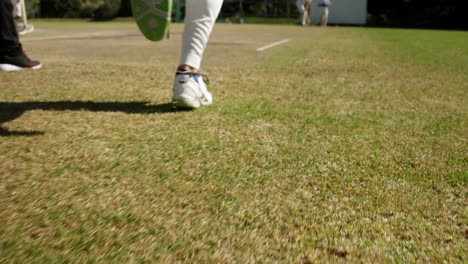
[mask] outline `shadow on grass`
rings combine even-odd
[[[0,102],[0,132],[0,136],[34,136],[43,134],[43,132],[37,131],[11,131],[1,126],[4,123],[14,120],[27,111],[34,110],[65,111],[65,110],[78,111],[109,112],[121,112],[131,114],[152,114],[157,113],[159,114],[179,111],[181,110],[175,110],[170,103],[155,105],[151,105],[147,102],[103,102],[81,101],[58,101],[54,102]]]
[[[44,133],[40,131],[11,131],[5,128],[1,127],[0,128],[0,137],[17,136],[32,136],[43,135]]]

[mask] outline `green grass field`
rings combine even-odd
[[[144,40],[131,21],[92,23],[82,21],[34,20],[36,31],[22,39],[25,51],[45,64],[42,70],[0,74],[0,263],[138,263],[142,262],[255,263],[379,262],[466,263],[468,253],[467,148],[468,32],[334,27],[329,28],[261,25],[217,25],[205,55],[203,71],[210,76],[215,105],[195,111],[175,112],[169,105],[174,71],[178,63],[182,24],[173,25],[171,40],[155,43]],[[283,39],[291,39],[288,43],[260,52],[255,49]]]

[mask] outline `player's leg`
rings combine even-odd
[[[199,71],[201,65],[202,57],[206,47],[211,32],[221,8],[223,0],[186,0],[186,7],[185,27],[183,37],[182,53],[179,65],[177,69],[173,90],[173,97],[172,99],[174,106],[185,108],[197,108],[204,105],[208,105],[212,103],[212,96],[208,91],[205,83]]]
[[[11,0],[0,0],[0,71],[12,71],[26,69],[37,69],[42,66],[39,62],[30,60],[24,53],[20,43],[13,16],[13,5]]]
[[[15,22],[18,34],[23,35],[31,32],[35,30],[34,29],[33,25],[28,24],[27,18],[27,14],[24,0],[12,0],[13,4],[13,15]]]
[[[18,52],[21,48],[15,26],[13,16],[13,5],[11,0],[0,0],[0,52],[3,53],[14,52]]]
[[[304,6],[302,1],[298,1],[297,4],[298,9],[300,16],[299,18],[300,20],[301,25],[304,25],[305,13],[305,11]]]
[[[307,24],[305,25],[309,25],[311,24],[310,7],[311,6],[309,1],[304,1],[305,18],[303,23]]]
[[[25,24],[23,18],[24,18],[23,13],[24,15],[22,8],[22,1],[20,0],[12,0],[13,8],[13,17],[15,22],[16,28],[18,33],[22,31],[25,27]]]
[[[307,20],[308,12],[306,8],[306,6],[304,3],[303,8],[302,19],[301,24],[302,26],[306,26],[307,24]]]
[[[323,26],[327,26],[328,22],[329,12],[329,8],[328,6],[324,6],[322,7],[323,11],[322,15],[321,24]]]
[[[25,3],[25,0],[19,0],[19,4],[21,11],[21,15],[23,23],[26,25],[28,24],[27,21],[27,15]]]
[[[16,21],[21,18],[21,2],[18,0],[11,0],[13,7],[13,17],[15,21]]]
[[[195,69],[199,69],[201,64],[202,56],[208,42],[209,37],[219,13],[223,2],[223,0],[186,0],[186,8],[185,27],[183,35],[183,42],[182,53],[179,66],[187,65]]]
[[[20,0],[22,16],[22,19],[24,27],[23,30],[19,31],[19,35],[22,35],[30,33],[34,31],[34,27],[33,25],[28,23],[27,14],[25,3],[25,0]]]

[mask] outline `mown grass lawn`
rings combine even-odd
[[[169,105],[173,74],[179,53],[182,24],[174,25],[171,40],[154,44],[143,39],[132,22],[93,23],[76,21],[34,20],[37,31],[21,40],[29,55],[44,62],[44,68],[34,72],[0,73],[0,263],[115,262],[282,262],[305,263],[345,261],[360,262],[437,262],[466,263],[468,243],[467,178],[467,146],[468,32],[333,27],[329,28],[255,25],[218,25],[206,54],[203,70],[209,74],[215,101],[213,106],[190,112],[174,112]],[[289,43],[258,53],[254,49],[285,38],[291,39]]]

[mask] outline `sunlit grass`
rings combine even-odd
[[[14,263],[51,262],[298,262],[328,262],[348,260],[355,262],[466,262],[468,229],[466,196],[467,170],[466,120],[468,47],[466,32],[280,26],[218,25],[206,54],[203,71],[210,75],[215,105],[192,112],[175,112],[168,105],[180,44],[182,25],[174,25],[172,40],[154,44],[144,40],[131,22],[106,23],[36,21],[37,32],[22,40],[31,57],[41,59],[45,67],[38,72],[0,73],[0,219],[1,261]],[[100,32],[99,37],[40,41],[35,38]],[[291,42],[258,54],[255,48],[289,37]]]

